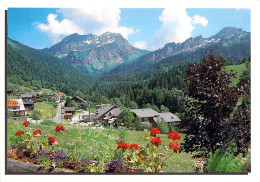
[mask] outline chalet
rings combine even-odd
[[[73,115],[75,114],[76,108],[74,107],[64,107],[64,118],[67,119],[72,119]]]
[[[179,117],[175,115],[170,112],[166,112],[164,113],[158,113],[160,114],[159,117],[154,118],[155,121],[157,122],[161,121],[169,123],[177,122],[182,121],[178,118]]]
[[[102,119],[107,123],[115,123],[113,122],[117,121],[119,115],[123,110],[123,108],[113,108],[113,109],[106,113],[104,118]]]
[[[149,121],[150,124],[154,126],[156,125],[156,123],[154,119],[155,118],[161,116],[159,115],[161,114],[156,111],[150,108],[144,108],[140,109],[131,109],[131,113],[132,111],[135,117],[138,117],[136,116],[140,117],[143,122],[148,121]]]
[[[9,96],[13,96],[14,94],[14,93],[13,89],[9,88],[8,90],[7,88],[7,95]]]
[[[59,103],[63,102],[63,93],[52,93],[48,95],[48,99],[55,99],[56,104],[57,103]]]
[[[25,93],[20,96],[21,100],[22,99],[25,109],[26,110],[33,110],[35,108],[34,105],[36,99],[37,93],[35,92],[27,92],[29,93]]]
[[[113,104],[99,104],[101,105],[96,105],[96,109],[99,109],[107,106],[111,106]]]
[[[81,106],[87,104],[87,103],[88,102],[83,99],[77,96],[75,96],[71,99],[74,100],[77,104],[77,105]]]
[[[105,115],[113,109],[118,108],[116,105],[107,105],[109,106],[105,106],[98,109],[95,113],[96,116],[99,121],[103,121],[103,119],[107,116]]]
[[[11,116],[15,119],[20,120],[20,119],[22,120],[26,120],[25,115],[25,109],[22,99],[8,99],[7,101],[7,105],[8,111],[10,111],[14,114]]]

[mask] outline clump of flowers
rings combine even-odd
[[[177,140],[181,140],[181,137],[178,132],[174,131],[170,132],[168,135],[168,139]]]
[[[30,123],[28,121],[24,121],[22,125],[23,126],[27,127]]]
[[[24,131],[20,131],[20,130],[16,132],[15,135],[16,136],[20,136],[24,135]]]
[[[67,155],[65,152],[66,151],[61,150],[57,150],[54,155],[53,161],[56,162],[57,165],[62,165],[63,162],[66,161]]]
[[[124,150],[129,149],[129,145],[128,144],[121,141],[120,141],[118,145],[117,149],[122,148]]]
[[[139,149],[139,145],[135,143],[134,143],[130,145],[130,149],[135,148],[133,149],[137,150]]]
[[[107,172],[118,172],[122,171],[123,167],[123,163],[119,160],[114,160],[107,164],[108,167]]]
[[[33,136],[41,136],[42,133],[41,130],[36,129],[33,133]]]
[[[65,129],[63,125],[57,125],[55,130],[56,132],[56,133],[60,131],[65,131]]]
[[[47,139],[48,139],[49,146],[50,145],[51,145],[56,141],[54,137],[49,136]]]
[[[162,142],[160,138],[161,137],[156,137],[157,138],[153,138],[151,141],[151,145],[152,144],[158,147],[158,146],[162,144]]]
[[[156,137],[156,134],[160,134],[160,130],[157,128],[153,128],[152,130],[151,128],[150,135],[151,136]]]
[[[176,152],[178,152],[180,149],[180,145],[176,139],[173,143],[173,141],[170,141],[169,148],[171,148]]]

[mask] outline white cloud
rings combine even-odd
[[[200,24],[204,26],[207,26],[208,22],[207,18],[205,17],[203,17],[199,15],[196,15],[192,17],[192,24]]]
[[[185,9],[186,8],[181,8],[177,7],[179,8],[168,8],[164,9],[162,13],[159,17],[159,19],[162,23],[162,24],[161,28],[156,31],[155,32],[151,40],[151,44],[149,46],[150,50],[152,50],[157,49],[162,47],[167,43],[171,42],[180,43],[191,37],[191,33],[195,28],[194,24],[201,24],[206,27],[208,20],[204,17],[202,17],[198,15],[196,15],[192,18],[188,15]]]
[[[135,42],[134,47],[136,47],[140,49],[148,50],[148,47],[146,42],[144,41],[138,41],[140,42]]]
[[[121,33],[123,37],[127,39],[129,34],[131,34],[135,32],[132,27],[125,27],[119,26],[120,16],[121,10],[118,8],[102,8],[80,9],[73,9],[65,8],[63,9],[57,9],[57,13],[61,15],[64,19],[60,22],[55,19],[58,15],[49,14],[48,16],[48,24],[39,24],[38,27],[41,30],[49,34],[50,32],[50,38],[56,38],[61,36],[59,35],[68,35],[72,33],[85,34],[94,33],[92,34],[100,35],[108,31],[110,32]],[[60,30],[64,28],[64,31]],[[49,21],[50,16],[51,21]]]
[[[60,41],[60,36],[62,35],[66,35],[71,34],[75,32],[77,32],[81,34],[83,33],[83,29],[82,29],[78,27],[71,21],[67,19],[64,19],[61,21],[56,20],[57,16],[56,14],[49,14],[47,17],[48,24],[39,23],[38,22],[37,27],[42,31],[47,33],[51,39],[52,39],[53,43],[58,43],[56,42]]]

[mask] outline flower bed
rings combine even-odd
[[[168,137],[169,141],[169,147],[162,147],[162,140],[156,135],[161,133],[157,128],[151,129],[150,136],[146,136],[147,144],[142,146],[136,143],[128,144],[123,141],[118,142],[118,146],[115,152],[121,155],[121,159],[113,160],[109,162],[103,161],[95,161],[84,158],[72,158],[77,154],[68,156],[64,150],[59,147],[59,143],[57,139],[57,135],[62,135],[63,132],[67,131],[63,125],[59,125],[54,128],[55,134],[51,136],[51,135],[39,129],[27,127],[31,124],[26,122],[22,127],[26,127],[27,131],[18,130],[15,135],[17,139],[17,144],[10,146],[8,152],[8,157],[12,159],[28,162],[42,166],[44,168],[56,169],[57,168],[70,169],[77,172],[96,173],[112,172],[129,173],[129,172],[136,173],[155,173],[160,172],[164,168],[165,162],[173,153],[177,153],[180,149],[180,144],[176,141],[182,139],[176,131],[173,138],[173,133],[170,133]],[[161,148],[160,151],[164,150],[164,153],[157,153],[158,148]],[[80,137],[78,137],[77,142],[82,142]],[[74,152],[77,153],[76,146]]]

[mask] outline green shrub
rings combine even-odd
[[[247,172],[242,161],[243,157],[242,158],[242,154],[235,156],[236,150],[236,148],[230,146],[226,149],[220,149],[216,150],[214,154],[210,154],[210,157],[209,157],[206,169],[209,173],[240,173]]]
[[[162,121],[157,123],[158,127],[162,134],[168,134],[170,132],[169,129],[169,124],[165,122]]]

